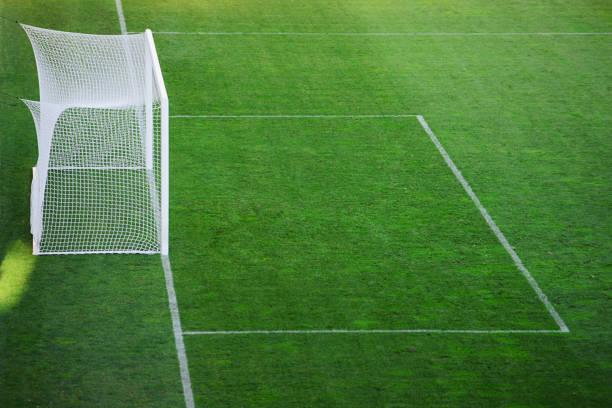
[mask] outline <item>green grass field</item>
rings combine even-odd
[[[612,3],[602,0],[490,1],[363,0],[294,2],[287,0],[122,0],[124,19],[130,33],[152,28],[170,99],[171,153],[170,257],[196,407],[612,407],[612,77]],[[33,256],[29,231],[29,188],[37,153],[35,131],[29,111],[8,95],[38,99],[38,83],[32,48],[19,26],[5,19],[0,20],[0,379],[0,407],[180,407],[186,405],[164,275],[159,256],[109,255]],[[104,34],[122,33],[115,0],[0,0],[0,17],[58,30]],[[391,115],[422,115],[570,331],[563,332],[469,197],[416,117]]]

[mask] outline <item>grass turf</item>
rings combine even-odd
[[[572,330],[568,335],[434,335],[186,337],[186,344],[197,405],[220,406],[608,406],[612,400],[610,324],[611,279],[610,98],[612,43],[609,36],[561,37],[241,37],[157,35],[156,39],[174,114],[337,114],[408,113],[424,115],[484,204]],[[529,328],[552,324],[506,257],[417,125],[408,121],[245,121],[213,122],[176,119],[172,121],[172,259],[183,320],[187,329],[309,327],[344,324],[354,328],[452,323],[490,328],[513,323]],[[29,257],[27,220],[29,176],[35,155],[33,128],[26,109],[2,105],[0,152],[1,157],[0,286],[15,288],[0,315],[0,406],[180,406],[181,392],[159,260],[146,257]],[[168,2],[125,0],[124,9],[129,30],[184,31],[406,32],[612,31],[610,4],[604,1],[490,2],[365,1],[292,3],[276,1]],[[2,1],[0,13],[51,29],[117,34],[119,27],[113,1]],[[2,91],[36,99],[35,66],[26,38],[15,26],[2,21]],[[409,269],[416,273],[398,282],[370,271],[376,292],[349,270],[364,270],[376,259],[392,274]],[[345,193],[342,200],[325,200],[326,186]],[[303,269],[325,277],[328,287],[311,275],[299,281]],[[437,243],[430,251],[415,251],[421,240]],[[414,235],[394,233],[396,224],[420,232]],[[393,191],[385,205],[373,191]],[[357,256],[326,256],[332,244],[343,253]],[[265,318],[252,312],[261,305],[272,311]],[[446,273],[444,282],[433,274],[432,263]],[[291,295],[306,293],[308,302],[299,304]],[[258,280],[266,290],[245,291]],[[486,279],[499,269],[503,280]],[[421,284],[417,298],[405,296]],[[460,213],[459,223],[447,215]],[[413,194],[400,195],[406,185]],[[237,303],[231,295],[245,293]],[[403,247],[413,251],[400,257]]]

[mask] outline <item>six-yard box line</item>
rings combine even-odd
[[[164,262],[167,278],[167,285],[168,293],[175,324],[175,334],[190,335],[235,335],[258,334],[300,334],[381,333],[443,333],[486,334],[521,333],[570,333],[569,329],[552,304],[539,286],[518,255],[482,204],[474,192],[429,126],[422,115],[404,114],[363,114],[347,115],[339,114],[299,115],[295,114],[279,115],[171,115],[170,118],[177,119],[291,119],[309,118],[348,119],[373,118],[416,118],[438,150],[444,160],[475,205],[488,225],[511,258],[517,268],[528,282],[537,296],[559,328],[558,330],[518,329],[495,330],[435,329],[374,329],[366,330],[332,329],[276,330],[186,331],[181,331],[180,326],[180,320],[177,301],[169,261]]]

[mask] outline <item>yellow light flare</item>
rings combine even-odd
[[[34,268],[35,262],[35,258],[31,253],[31,249],[21,241],[14,241],[10,246],[0,267],[0,313],[6,312],[18,304],[26,290],[29,278]]]

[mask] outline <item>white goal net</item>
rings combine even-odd
[[[55,31],[22,25],[31,41],[37,64],[41,101],[23,100],[31,111],[36,127],[39,154],[34,173],[31,195],[31,228],[35,254],[111,253],[168,253],[168,101],[151,32],[128,35],[93,35]]]

